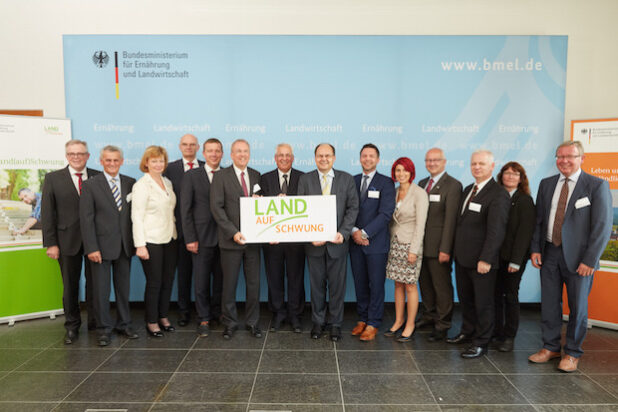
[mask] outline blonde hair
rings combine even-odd
[[[145,151],[140,162],[139,168],[142,172],[147,173],[148,169],[147,163],[150,158],[164,157],[165,167],[166,168],[168,164],[168,157],[166,149],[160,146],[153,145],[148,147]]]

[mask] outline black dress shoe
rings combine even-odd
[[[181,314],[178,321],[178,325],[183,327],[188,325],[190,322],[190,314],[186,313],[182,313],[184,314]]]
[[[397,342],[403,343],[408,342],[412,340],[414,335],[416,331],[416,328],[415,328],[412,333],[408,336],[403,335],[403,333],[397,338]]]
[[[432,342],[437,342],[445,339],[446,335],[446,331],[444,330],[437,330],[435,328],[427,338],[427,341]]]
[[[161,329],[166,332],[173,332],[176,330],[174,326],[171,324],[170,324],[166,326],[160,322],[158,323]]]
[[[342,339],[341,328],[337,326],[332,326],[331,329],[330,333],[330,337],[331,341],[336,342],[340,341]]]
[[[461,333],[451,338],[446,338],[445,341],[450,344],[456,344],[465,343],[470,341],[470,336],[469,336],[465,334]]]
[[[129,328],[121,329],[116,329],[116,332],[120,335],[127,337],[129,339],[136,339],[139,337],[138,335],[132,328],[128,327]]]
[[[320,339],[324,331],[324,327],[318,324],[314,324],[311,331],[311,338],[314,339]]]
[[[415,323],[415,328],[419,329],[434,325],[434,322],[431,320],[422,318],[422,319]]]
[[[64,344],[67,345],[74,343],[77,339],[78,339],[79,335],[77,330],[67,330],[67,331],[64,337]]]
[[[98,338],[98,346],[104,347],[109,345],[111,342],[111,338],[110,334],[101,334]]]
[[[486,354],[487,352],[487,347],[485,346],[480,346],[472,345],[463,352],[461,353],[461,357],[466,359],[470,359],[477,358]]]
[[[281,328],[282,320],[274,316],[272,320],[271,319],[270,331],[273,332],[277,332]]]
[[[149,336],[157,338],[160,338],[164,336],[161,330],[153,331],[148,328],[148,326],[145,327],[147,328],[145,328]]]
[[[201,337],[207,337],[209,334],[210,333],[209,322],[203,321],[205,322],[200,322],[197,327],[197,334]]]
[[[401,334],[404,328],[403,324],[400,328],[395,331],[390,330],[390,329],[385,332],[384,331],[384,336],[387,337],[399,337]]]
[[[293,319],[291,322],[291,326],[294,333],[302,333],[302,329],[301,322],[297,319]]]
[[[498,350],[501,352],[509,352],[513,351],[514,346],[514,342],[513,338],[505,338],[498,346]]]
[[[233,327],[225,326],[223,333],[223,338],[227,340],[231,339],[233,337],[234,333],[237,329],[237,327],[235,326]]]
[[[262,336],[262,332],[260,328],[256,326],[252,326],[248,325],[246,326],[246,330],[248,330],[253,337],[257,338],[261,338]]]

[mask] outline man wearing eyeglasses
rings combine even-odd
[[[557,369],[566,372],[577,371],[579,359],[583,353],[582,346],[586,333],[589,294],[592,286],[594,270],[598,269],[600,257],[608,242],[612,226],[612,198],[608,182],[580,170],[584,159],[584,149],[579,141],[568,141],[559,145],[556,152],[556,164],[560,173],[542,180],[537,195],[537,222],[531,246],[531,259],[533,266],[540,269],[541,279],[541,308],[543,348],[528,358],[531,363],[544,363],[554,358],[562,357]],[[565,345],[561,346],[562,310],[562,285],[566,285],[570,313],[567,328]]]
[[[64,340],[64,344],[72,344],[78,337],[81,320],[79,301],[79,283],[81,275],[83,261],[86,280],[86,298],[88,313],[88,330],[96,329],[96,325],[92,295],[92,277],[90,261],[84,257],[84,250],[80,228],[79,207],[82,183],[100,173],[99,171],[85,167],[90,156],[86,142],[79,140],[70,140],[65,145],[65,153],[68,163],[67,167],[46,174],[43,186],[41,201],[41,217],[43,241],[43,246],[47,248],[47,256],[59,262],[63,283],[63,304],[66,334]]]

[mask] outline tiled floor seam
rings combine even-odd
[[[336,341],[333,345],[335,359],[335,363],[337,371],[337,375],[338,379],[339,387],[341,398],[342,411],[345,412],[346,408],[345,400],[343,391],[343,387],[342,382],[340,370],[338,359],[337,349],[337,345]]]
[[[406,349],[412,361],[416,368],[419,372],[422,380],[433,399],[436,406],[437,405],[440,411],[442,409],[429,385],[426,380],[415,359],[413,354],[413,350],[409,348]]]
[[[271,320],[268,325],[266,329],[266,333],[265,334],[264,339],[260,353],[260,357],[259,357],[254,378],[249,396],[247,403],[247,405],[246,412],[249,412],[249,408],[251,403],[251,399],[253,395],[253,393],[257,380],[262,359],[266,345],[269,336],[270,326]]]
[[[536,410],[538,410],[532,403],[525,395],[522,391],[520,391],[517,387],[502,371],[487,355],[483,355],[492,365],[506,380],[526,401],[530,405]]]

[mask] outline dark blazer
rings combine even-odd
[[[440,200],[436,202],[430,199],[425,231],[423,250],[423,255],[427,257],[437,258],[441,252],[451,255],[453,246],[457,218],[460,213],[461,203],[462,184],[457,180],[446,173],[433,185],[429,195],[440,195]],[[419,182],[419,186],[424,189],[429,181],[429,176]]]
[[[536,217],[535,212],[535,207],[531,196],[517,190],[510,199],[510,207],[507,226],[504,240],[500,252],[500,258],[507,262],[523,266],[529,257],[529,250],[535,226]]]
[[[240,231],[240,199],[243,195],[243,191],[240,183],[237,177],[233,166],[229,166],[228,168],[222,169],[214,175],[211,190],[210,203],[212,215],[217,223],[218,231],[219,247],[225,249],[244,249],[246,245],[240,245],[233,241],[233,236]],[[254,194],[253,187],[260,182],[260,173],[251,168],[247,168],[250,183],[248,188],[250,197]],[[261,194],[259,190],[256,194]]]
[[[184,242],[187,243],[198,241],[200,246],[209,247],[213,247],[217,245],[217,226],[210,209],[210,200],[211,184],[208,178],[206,168],[200,167],[187,172],[182,182],[180,204],[180,212],[184,236]]]
[[[395,208],[395,188],[392,179],[388,177],[376,172],[368,187],[367,191],[375,191],[379,193],[379,198],[373,198],[366,196],[364,200],[360,200],[360,187],[362,183],[362,173],[354,176],[355,185],[359,199],[359,210],[355,225],[359,230],[362,229],[366,232],[370,242],[369,246],[361,246],[357,245],[353,242],[349,243],[351,248],[360,248],[365,254],[388,253],[390,246],[390,236],[388,228]]]
[[[562,249],[569,271],[575,272],[581,262],[598,270],[599,266],[599,260],[605,248],[611,232],[613,219],[612,198],[608,182],[604,180],[586,173],[582,171],[567,205],[562,230]],[[552,197],[560,175],[555,175],[541,181],[537,196],[536,219],[536,225],[531,246],[531,253],[544,253]],[[589,205],[575,207],[577,200],[588,198]]]
[[[74,256],[78,254],[82,246],[82,236],[80,226],[79,208],[80,198],[67,167],[46,174],[43,187],[41,202],[41,215],[43,242],[44,247],[58,246],[62,254],[68,256]],[[101,172],[88,168],[87,173],[88,179],[84,183]]]
[[[331,187],[331,194],[336,196],[337,210],[337,230],[344,236],[344,242],[341,244],[336,244],[329,242],[322,246],[316,247],[309,243],[305,245],[305,253],[310,256],[322,256],[328,249],[328,254],[334,258],[340,258],[345,256],[348,251],[348,240],[357,217],[359,206],[359,201],[353,177],[349,174],[345,172],[334,169],[334,176]],[[322,195],[322,190],[320,184],[318,171],[314,170],[301,176],[299,180],[298,195]]]
[[[119,174],[121,187],[122,211],[118,209],[111,190],[104,174],[100,173],[93,178],[85,181],[82,186],[82,193],[80,201],[80,210],[81,228],[84,244],[84,251],[86,255],[99,250],[103,260],[116,260],[120,255],[122,245],[127,256],[131,256],[135,253],[133,241],[131,218],[131,202],[127,200],[132,190],[135,179]]]
[[[462,215],[461,210],[468,194],[472,191],[474,184],[469,185],[463,192],[459,208],[455,238],[454,249],[455,260],[462,266],[468,268],[476,268],[479,261],[483,261],[491,264],[493,270],[498,268],[499,252],[506,230],[510,200],[508,193],[492,178],[475,196],[472,202],[482,205],[480,212],[475,212],[467,208]]]
[[[263,196],[278,196],[281,192],[278,173],[278,168],[262,175],[260,181],[260,185]],[[289,173],[288,188],[287,195],[297,195],[298,189],[298,183],[300,176],[304,174],[296,169],[292,168]]]
[[[183,162],[182,158],[169,163],[163,175],[167,177],[172,183],[177,201],[174,211],[176,222],[176,226],[178,238],[182,238],[184,236],[182,228],[179,200],[181,196],[182,181],[185,174]],[[203,167],[204,161],[197,159],[198,164],[195,168]]]

